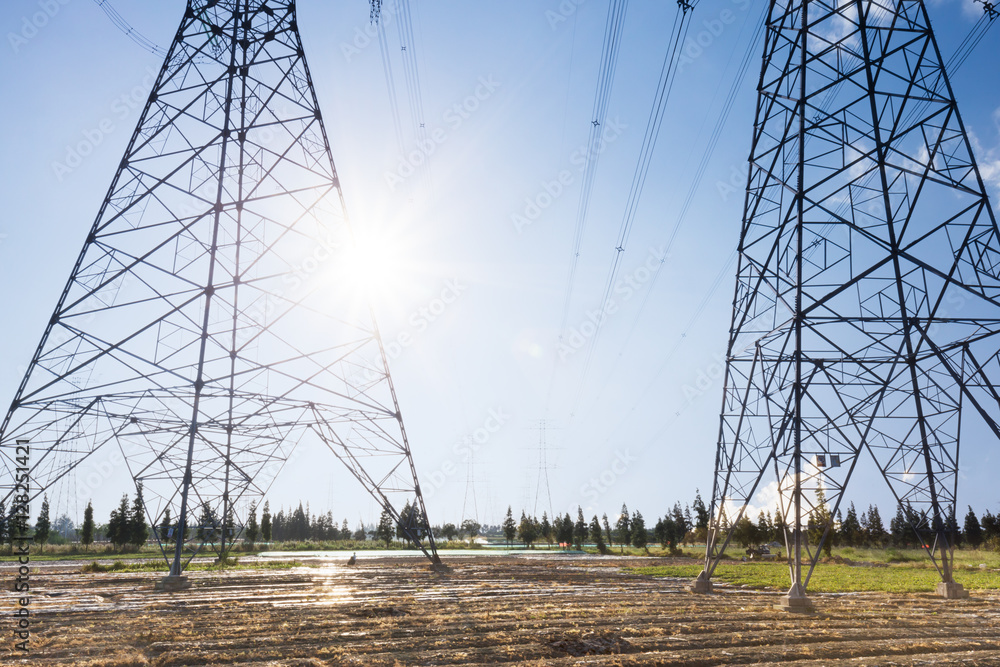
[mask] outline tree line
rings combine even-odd
[[[869,505],[867,510],[859,512],[852,501],[843,517],[839,509],[831,522],[831,515],[821,493],[806,526],[810,544],[819,544],[825,533],[824,550],[828,556],[833,546],[883,548],[891,547],[904,548],[922,547],[923,534],[934,529],[932,519],[908,505],[898,504],[894,515],[886,528],[877,506]],[[981,517],[969,506],[961,527],[953,514],[945,518],[942,527],[949,536],[951,544],[957,547],[967,546],[973,549],[984,547],[1000,551],[1000,515],[993,515],[988,509]],[[773,513],[760,511],[755,522],[745,515],[737,523],[732,540],[744,547],[776,541],[782,544],[787,526],[778,509]]]
[[[93,544],[97,538],[102,536],[119,550],[128,547],[140,548],[149,539],[150,531],[145,519],[141,483],[137,488],[135,499],[130,502],[126,493],[122,497],[119,506],[112,510],[107,524],[99,526],[95,523],[92,503],[88,502],[84,512],[83,522],[78,532],[70,523],[71,530],[77,533],[79,543],[85,546]],[[46,493],[43,498],[39,514],[33,526],[33,542],[43,548],[53,536],[49,501]],[[19,526],[14,518],[7,513],[4,503],[0,500],[0,543],[11,543],[18,534],[26,534],[30,531],[27,525]]]
[[[599,519],[595,513],[588,522],[582,509],[578,505],[575,520],[569,512],[550,519],[545,511],[540,520],[522,510],[519,522],[515,518],[510,505],[502,525],[502,534],[509,547],[517,541],[530,548],[537,543],[545,542],[549,546],[557,544],[562,547],[580,549],[591,543],[602,553],[608,553],[616,546],[621,550],[629,546],[644,549],[654,542],[675,553],[682,543],[694,541],[699,534],[706,535],[710,516],[699,494],[692,506],[682,507],[679,501],[650,527],[640,510],[630,512],[625,502],[613,523],[605,512]]]
[[[550,518],[545,511],[539,519],[522,510],[517,520],[510,505],[502,523],[492,527],[467,518],[458,525],[448,523],[430,529],[437,539],[475,538],[482,535],[499,536],[511,547],[517,542],[529,548],[541,543],[579,549],[591,544],[604,554],[616,547],[645,549],[654,542],[673,552],[683,544],[705,543],[712,516],[698,492],[692,502],[683,506],[678,501],[650,526],[642,513],[623,504],[620,512],[611,519],[605,514],[587,519],[579,506],[575,518],[568,513]],[[225,536],[228,544],[240,541],[251,546],[258,542],[381,541],[388,547],[394,540],[409,544],[411,536],[424,540],[429,526],[419,507],[406,503],[397,520],[384,509],[376,525],[351,529],[346,518],[338,524],[330,511],[312,514],[307,503],[272,514],[266,500],[258,523],[256,504],[251,504],[243,527],[236,525],[232,512],[220,519],[206,502],[194,514],[195,520],[185,534],[213,543]],[[806,525],[810,544],[818,544],[825,534],[824,549],[828,554],[833,546],[868,547],[920,547],[921,538],[912,527],[931,528],[928,518],[907,505],[899,505],[887,528],[876,505],[859,512],[852,502],[842,517],[839,509],[833,517],[821,492]],[[158,526],[147,526],[141,483],[131,501],[125,493],[105,524],[95,524],[93,505],[88,502],[80,530],[70,527],[84,547],[103,539],[119,550],[139,549],[152,537],[167,541],[174,539],[177,528],[168,507]],[[987,510],[980,516],[969,506],[961,527],[952,514],[943,524],[954,545],[1000,550],[1000,517]],[[783,544],[787,526],[779,508],[773,511],[760,510],[755,520],[745,513],[737,522],[732,537],[734,543],[745,547],[776,542]],[[53,536],[49,502],[45,495],[34,528],[35,543],[44,545]],[[19,529],[0,500],[0,543],[10,543]]]

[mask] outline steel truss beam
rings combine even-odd
[[[785,523],[792,597],[802,598],[831,526],[811,545],[805,532],[823,494],[832,520],[861,458],[870,458],[909,517],[945,583],[952,584],[953,545],[945,524],[954,516],[961,426],[970,404],[994,434],[1000,435],[997,381],[1000,376],[1000,246],[997,227],[923,3],[919,0],[771,0],[751,152],[713,490],[713,517],[705,566],[696,589],[704,590],[738,522],[767,486],[776,493]]]
[[[13,487],[15,441],[31,441],[34,496],[53,485],[103,447],[120,447],[136,484],[142,484],[149,522],[158,528],[169,510],[176,523],[155,534],[175,576],[206,546],[224,555],[242,527],[238,511],[262,495],[296,450],[312,458],[328,447],[398,523],[405,500],[416,508],[401,529],[435,563],[438,558],[381,339],[360,278],[349,270],[353,241],[340,184],[297,27],[293,0],[191,0],[116,174],[29,367],[0,427],[0,460],[4,469],[0,498],[9,498]]]

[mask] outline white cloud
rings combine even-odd
[[[977,4],[975,0],[957,0],[957,3],[960,4],[963,15],[969,18],[977,19],[983,14],[984,10],[982,4]],[[956,4],[956,0],[930,0],[931,6],[948,6]]]
[[[968,131],[970,141],[979,170],[987,189],[987,193],[996,209],[1000,210],[1000,144],[989,147],[985,146],[971,130]],[[1000,107],[993,114],[994,119],[998,126],[998,132],[1000,132]]]

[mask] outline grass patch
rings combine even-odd
[[[110,564],[106,565],[94,561],[81,567],[81,573],[135,572],[160,571],[168,572],[169,568],[164,562],[158,561],[126,562],[118,560]]]
[[[191,563],[185,568],[185,572],[200,571],[225,570],[283,570],[304,566],[300,561],[272,561],[268,560],[252,563],[239,563],[237,559],[231,558],[222,563]],[[126,562],[119,560],[107,565],[94,561],[82,567],[81,573],[146,572],[169,572],[169,567],[164,560],[149,560],[134,562]]]
[[[672,553],[668,548],[663,548],[658,545],[651,545],[645,549],[630,547],[624,548],[617,546],[607,548],[607,555],[614,556],[635,556],[688,558],[703,559],[705,554],[704,547],[699,548],[689,547],[681,547]],[[599,554],[598,548],[590,546],[584,546],[584,552],[592,554]]]
[[[892,565],[886,567],[854,566],[832,563],[820,563],[816,567],[808,585],[809,591],[832,593],[874,591],[901,593],[912,593],[933,591],[940,579],[936,569],[931,566]],[[721,563],[715,570],[714,578],[735,585],[756,589],[786,590],[789,586],[789,573],[786,563],[747,562],[743,563]],[[967,589],[1000,589],[1000,572],[957,567],[953,577]],[[625,568],[628,572],[661,577],[696,578],[703,568],[702,564]]]

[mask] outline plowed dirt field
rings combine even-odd
[[[700,596],[687,592],[687,580],[659,579],[623,572],[623,565],[636,565],[636,559],[507,557],[447,559],[448,572],[432,572],[423,560],[395,558],[361,560],[354,568],[339,564],[281,570],[252,570],[191,572],[192,588],[173,594],[153,591],[160,574],[80,574],[80,563],[45,564],[33,580],[31,653],[25,658],[11,652],[9,613],[2,656],[3,664],[104,666],[237,664],[242,665],[492,665],[510,663],[545,665],[917,665],[1000,665],[1000,591],[973,591],[969,600],[947,601],[928,594],[815,594],[816,614],[798,615],[773,610],[778,594],[719,585],[714,595]],[[4,590],[2,600],[6,609],[14,609],[11,591]],[[644,558],[642,565],[671,562]]]

